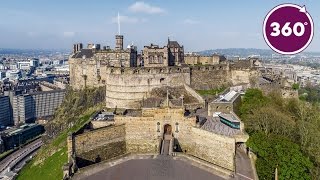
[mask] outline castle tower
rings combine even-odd
[[[118,22],[118,34],[114,37],[116,37],[116,44],[115,49],[118,50],[123,50],[123,35],[121,35],[120,30],[120,16],[118,12],[118,18],[117,16]]]
[[[116,44],[115,49],[118,50],[123,50],[123,35],[117,35],[115,36],[116,38]]]

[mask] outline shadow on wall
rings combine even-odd
[[[95,161],[91,161],[87,159],[82,159],[84,158],[78,157],[76,158],[77,164],[78,167],[80,168],[91,165],[97,163],[101,162],[102,159],[101,158],[99,154],[98,154],[95,159]]]
[[[172,151],[177,152],[183,152],[183,151],[179,143],[179,140],[175,138],[174,139],[174,144],[173,148],[174,150]]]

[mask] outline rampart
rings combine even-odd
[[[227,85],[231,83],[231,75],[229,71],[229,67],[228,64],[220,64],[218,65],[197,66],[194,66],[190,67],[191,85],[191,87],[198,90],[203,89],[214,89],[220,87],[224,85]]]
[[[99,162],[105,160],[124,154],[126,152],[125,133],[126,135],[125,125],[118,125],[116,126],[106,127],[98,129],[93,131],[89,131],[82,134],[76,135],[74,138],[74,143],[75,147],[74,149],[76,156],[77,167],[82,167]]]
[[[157,108],[155,109],[142,109],[142,115],[138,117],[128,116],[115,116],[114,125],[89,131],[85,131],[81,134],[72,136],[74,138],[68,138],[68,153],[70,158],[74,153],[77,166],[81,167],[95,163],[115,157],[129,153],[134,154],[152,154],[156,155],[160,153],[161,143],[164,137],[165,126],[172,126],[172,132],[178,152],[184,153],[201,159],[231,171],[234,171],[235,139],[231,137],[224,136],[216,134],[200,129],[196,125],[196,117],[185,117],[183,108]]]
[[[134,109],[141,108],[141,101],[145,98],[149,98],[152,89],[167,86],[175,87],[176,86],[181,86],[185,84],[196,90],[202,90],[215,89],[224,86],[243,84],[250,84],[252,78],[258,76],[257,70],[253,67],[252,60],[243,60],[232,64],[228,62],[222,64],[208,65],[180,66],[152,67],[112,67],[108,66],[107,62],[103,60],[85,59],[76,59],[70,58],[70,83],[73,88],[78,89],[86,87],[91,87],[106,86],[106,107],[111,108],[121,108]]]

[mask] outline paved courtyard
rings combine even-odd
[[[101,168],[102,164],[99,168],[100,170],[95,172],[94,169],[91,173],[89,169],[84,171],[88,171],[79,174],[73,179],[92,180],[152,180],[196,180],[222,180],[223,178],[213,174],[180,160],[174,160],[168,156],[164,156],[153,159],[135,159],[129,160],[119,164],[112,166],[108,168]]]

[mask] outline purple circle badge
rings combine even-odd
[[[287,55],[291,55],[299,53],[306,49],[311,42],[313,38],[314,32],[313,25],[314,27],[313,21],[311,17],[307,11],[305,6],[301,6],[294,4],[284,4],[277,6],[270,11],[265,18],[263,26],[263,32],[264,38],[269,47],[278,53]]]

